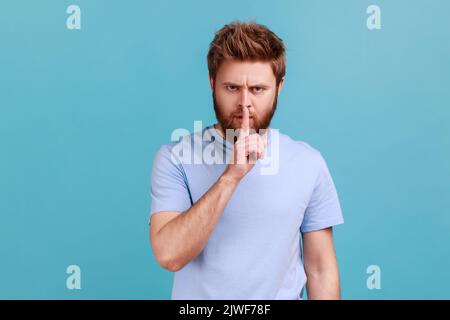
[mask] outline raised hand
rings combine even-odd
[[[265,149],[265,141],[257,132],[250,133],[250,117],[248,108],[244,107],[242,111],[242,121],[237,140],[234,145],[233,161],[229,163],[225,172],[226,173],[239,180],[252,169],[258,159],[262,159],[264,157]]]

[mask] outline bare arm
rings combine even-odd
[[[169,270],[174,272],[180,269],[199,254],[206,244],[219,219],[222,214],[225,207],[236,187],[239,181],[224,174],[218,180],[192,207],[183,214],[177,213],[173,213],[169,215],[165,212],[161,215],[167,215],[168,222],[162,220],[158,223],[154,223],[160,214],[160,212],[152,216],[150,233],[153,250],[156,258],[161,265]],[[158,228],[159,224],[163,226]]]
[[[336,299],[340,299],[339,272],[333,242],[332,227],[322,230],[305,233],[303,235],[303,247],[305,270],[307,277],[307,288],[308,298],[312,300],[323,299],[329,300]]]

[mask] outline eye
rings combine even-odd
[[[237,86],[229,85],[226,86],[227,90],[232,92],[237,90],[238,89]]]
[[[260,87],[254,87],[252,88],[255,93],[262,93],[264,90],[264,88]]]

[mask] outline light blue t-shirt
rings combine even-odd
[[[254,167],[244,176],[235,190],[202,252],[174,275],[171,299],[300,299],[307,280],[301,256],[301,233],[324,229],[344,222],[336,189],[326,163],[320,152],[304,142],[296,141],[274,129],[269,129],[265,158],[257,161]],[[199,132],[188,135],[175,142],[163,145],[158,151],[154,161],[151,178],[151,214],[162,211],[187,211],[213,185],[225,170],[227,160],[232,154],[233,144],[223,138],[212,124]]]

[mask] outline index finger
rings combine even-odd
[[[247,107],[243,107],[243,113],[242,118],[241,129],[242,135],[247,136],[249,135],[249,111]]]

